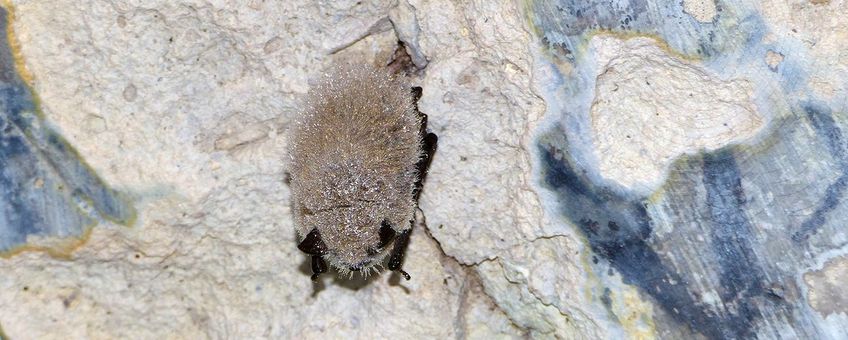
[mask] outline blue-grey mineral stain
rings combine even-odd
[[[763,38],[769,31],[756,12],[754,3],[717,1],[718,14],[711,23],[699,23],[682,11],[682,2],[665,2],[661,5],[642,0],[600,1],[543,0],[530,2],[531,22],[550,59],[550,83],[541,86],[553,123],[542,128],[537,141],[542,185],[556,195],[555,209],[583,234],[593,254],[593,269],[599,277],[615,275],[654,304],[655,333],[660,338],[761,339],[848,339],[848,328],[809,306],[803,274],[828,258],[848,253],[848,198],[848,114],[844,100],[827,102],[808,88],[806,55],[792,53],[793,40],[782,36],[765,42]],[[779,104],[760,99],[757,104],[771,123],[755,141],[682,157],[674,162],[662,187],[647,195],[602,181],[587,156],[592,143],[586,140],[590,107],[596,83],[586,51],[588,40],[599,31],[625,36],[638,35],[655,37],[676,53],[699,60],[702,66],[719,76],[759,79],[756,98],[780,98]],[[776,72],[761,60],[768,50],[780,51],[787,58]],[[610,290],[618,289],[613,280],[602,279],[598,303],[609,310]],[[557,63],[568,62],[573,69],[559,73]]]
[[[31,90],[17,72],[14,58],[7,34],[3,34],[0,40],[0,253],[25,245],[28,236],[48,236],[69,237],[82,235],[87,228],[104,219],[120,223],[128,223],[134,217],[134,210],[125,197],[105,185],[80,158],[72,148],[63,138],[46,126],[44,120],[39,116],[37,104]],[[8,12],[0,7],[0,28],[6,33],[8,23]]]

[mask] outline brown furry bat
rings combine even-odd
[[[359,270],[366,276],[389,256],[388,268],[409,279],[409,275],[400,268],[408,241],[419,192],[437,141],[436,134],[426,133],[426,116],[418,112],[416,102],[421,93],[421,88],[410,89],[405,83],[392,77],[385,71],[366,66],[343,65],[332,68],[309,93],[306,105],[297,118],[290,134],[290,175],[296,230],[300,238],[299,249],[312,256],[313,281],[327,270],[325,259],[343,275]]]

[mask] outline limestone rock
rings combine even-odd
[[[16,1],[2,5],[13,12],[12,34],[19,42],[19,71],[40,100],[45,125],[65,138],[101,185],[128,197],[139,218],[129,227],[102,220],[74,250],[63,254],[25,251],[0,259],[0,326],[9,338],[318,338],[329,337],[494,338],[848,338],[844,295],[837,281],[845,274],[848,159],[846,150],[848,62],[841,42],[848,41],[846,1],[689,1],[675,2],[542,0],[526,1],[206,1]],[[317,286],[310,283],[307,257],[296,250],[285,175],[286,131],[292,114],[322,68],[337,59],[387,65],[401,39],[411,60],[410,79],[425,90],[418,105],[441,139],[420,203],[426,218],[416,226],[404,267],[413,277],[409,282],[390,275],[348,281],[325,276]]]

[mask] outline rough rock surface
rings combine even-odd
[[[12,338],[282,338],[286,337],[557,338],[845,338],[848,318],[838,280],[846,272],[845,193],[848,180],[846,89],[848,66],[840,41],[848,41],[848,4],[844,0],[768,2],[685,1],[661,6],[643,1],[519,1],[154,1],[15,1],[2,5],[14,10],[13,33],[47,124],[60,133],[107,185],[132,197],[138,218],[130,227],[101,222],[76,249],[64,256],[30,250],[0,259],[0,329]],[[309,282],[307,257],[296,251],[285,176],[285,135],[291,115],[319,71],[335,58],[385,64],[401,39],[415,65],[425,68],[411,77],[425,89],[419,105],[441,139],[420,204],[427,221],[416,226],[404,267],[414,278],[408,282],[390,274],[351,282],[325,276],[317,286]]]
[[[765,124],[752,101],[753,89],[751,83],[742,79],[721,80],[710,74],[670,56],[649,39],[632,39],[625,41],[608,36],[593,39],[590,48],[596,52],[595,62],[598,71],[596,94],[590,110],[591,135],[598,158],[600,175],[629,188],[646,188],[648,193],[656,189],[671,163],[683,153],[701,149],[713,150],[751,138]]]
[[[474,272],[445,256],[423,226],[415,229],[405,267],[414,277],[408,283],[388,275],[350,282],[327,277],[316,287],[308,280],[306,258],[296,250],[284,176],[285,132],[291,111],[309,87],[309,80],[332,58],[358,58],[364,62],[383,62],[396,45],[396,34],[386,17],[394,5],[389,1],[375,3],[351,1],[318,3],[309,1],[272,3],[252,0],[249,4],[216,2],[41,2],[15,1],[13,27],[48,121],[60,131],[105,181],[136,198],[139,220],[129,228],[104,223],[94,228],[86,243],[63,260],[40,252],[25,252],[0,261],[0,324],[10,338],[170,338],[409,337],[518,336],[522,334],[484,292]]]

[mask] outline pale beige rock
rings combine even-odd
[[[832,314],[848,314],[848,296],[845,295],[844,284],[845,278],[848,277],[848,258],[843,257],[839,257],[830,260],[819,270],[810,271],[803,275],[804,281],[807,285],[807,299],[812,307],[824,317],[830,316]]]
[[[778,67],[783,61],[785,56],[778,52],[772,51],[774,50],[770,50],[766,52],[765,61],[771,70],[776,71]]]
[[[684,0],[683,3],[684,11],[700,22],[705,23],[712,22],[716,16],[717,12],[715,0]]]
[[[416,17],[415,10],[406,0],[398,0],[397,5],[389,11],[389,17],[397,34],[397,39],[407,44],[407,51],[416,67],[423,68],[427,66],[427,61],[419,46],[419,25]]]
[[[440,136],[439,146],[421,202],[433,234],[448,255],[457,258],[461,263],[470,264],[493,258],[501,251],[541,235],[542,213],[538,198],[531,187],[532,176],[526,171],[531,167],[532,132],[544,109],[543,102],[530,90],[532,62],[529,49],[531,38],[516,13],[521,11],[515,4],[477,1],[460,4],[410,1],[418,11],[418,19],[421,26],[421,48],[431,61],[423,82],[424,93],[420,103],[421,110],[430,116],[430,124]],[[467,22],[459,29],[444,22]]]
[[[536,63],[532,56],[535,46],[534,39],[522,21],[522,9],[516,3],[491,1],[445,2],[409,1],[416,10],[421,29],[420,46],[430,62],[423,82],[424,94],[420,102],[421,110],[429,115],[431,127],[440,135],[439,145],[421,201],[430,230],[446,254],[466,264],[473,264],[486,292],[516,325],[528,330],[531,336],[573,338],[603,337],[607,331],[594,318],[595,306],[582,291],[585,287],[585,261],[579,256],[582,246],[566,235],[550,240],[553,225],[561,225],[566,222],[544,217],[542,207],[534,187],[537,180],[529,172],[535,147],[531,137],[545,110],[543,102],[533,91]],[[558,290],[556,299],[541,293],[549,294],[548,288]]]
[[[594,38],[590,44],[595,53],[598,71],[595,97],[591,109],[592,136],[601,176],[628,188],[649,193],[662,182],[670,164],[681,155],[705,149],[712,150],[753,137],[765,125],[765,118],[760,115],[752,101],[753,85],[745,79],[719,79],[705,71],[667,54],[650,39],[642,38],[626,40],[602,35]]]
[[[796,39],[799,44],[798,49],[804,49],[803,54],[786,54],[787,59],[805,65],[809,73],[811,89],[824,100],[832,100],[840,95],[844,97],[844,80],[848,75],[848,54],[844,53],[846,42],[848,38],[848,26],[844,22],[844,18],[848,17],[848,0],[833,0],[831,1],[774,1],[764,2],[760,5],[762,16],[769,30],[780,36],[788,36]],[[804,54],[803,58],[796,57]]]
[[[580,259],[574,253],[563,251],[572,247],[564,236],[552,238],[542,238],[515,248],[497,259],[480,263],[477,267],[486,288],[486,292],[498,303],[519,326],[530,330],[530,334],[535,337],[581,338],[610,338],[609,329],[604,329],[590,315],[591,306],[579,304],[587,302],[579,287],[585,287],[585,276],[580,273],[579,265],[573,262]]]

